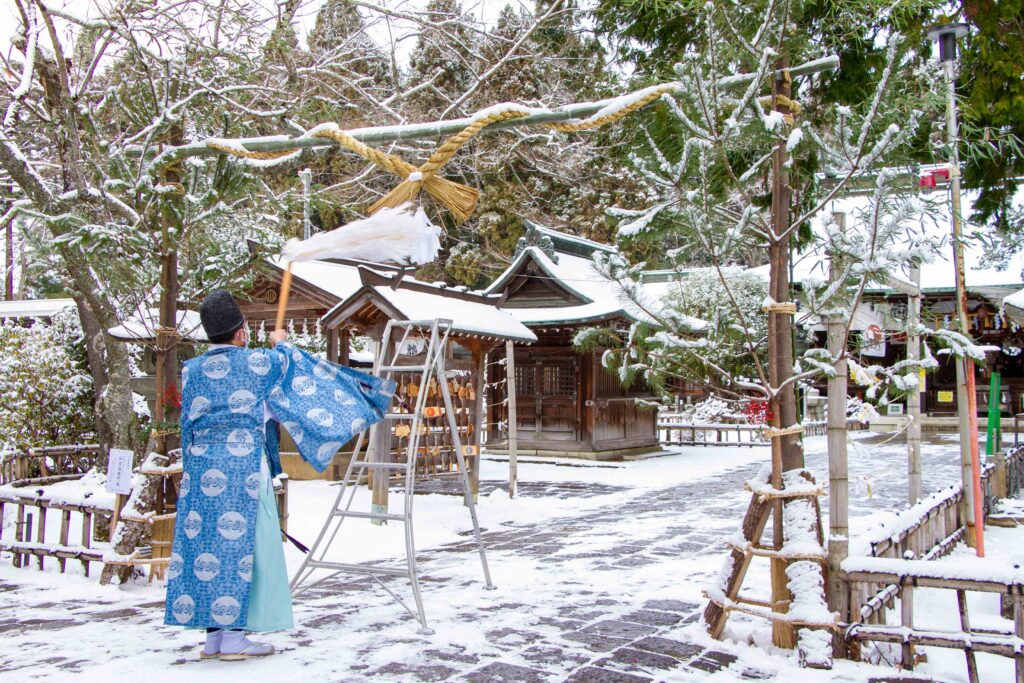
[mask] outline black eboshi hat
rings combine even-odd
[[[215,339],[234,332],[241,328],[244,323],[244,317],[238,304],[229,291],[222,289],[218,289],[209,294],[201,305],[199,310],[202,326],[208,338]]]

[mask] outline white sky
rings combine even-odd
[[[415,43],[416,27],[412,22],[393,18],[388,18],[361,7],[360,12],[368,21],[370,34],[382,47],[393,43],[400,62],[405,62]],[[527,9],[532,12],[534,4],[531,0],[477,0],[463,3],[464,11],[486,25],[492,25],[506,4]],[[10,42],[20,24],[20,16],[13,0],[7,0],[0,9],[0,50],[6,57],[12,49]],[[115,5],[120,0],[49,0],[49,4],[65,9],[79,16],[97,18],[101,17],[101,9]],[[326,0],[303,0],[295,16],[295,23],[300,39],[304,43],[306,36],[315,24],[317,14]],[[413,13],[426,6],[428,0],[379,0],[380,5],[399,12]],[[246,5],[257,8],[267,19],[268,25],[277,12],[277,3],[272,0],[256,0]],[[68,22],[55,17],[58,31],[65,41],[72,32]],[[41,42],[49,46],[50,41],[45,37]],[[160,0],[161,4],[167,4],[167,0]]]

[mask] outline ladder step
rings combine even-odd
[[[368,575],[379,574],[393,576],[409,576],[409,569],[386,567],[377,567],[342,563],[319,560],[311,560],[308,564],[310,567],[343,571],[351,573]]]
[[[378,373],[386,372],[422,372],[426,369],[425,365],[383,365],[376,369]]]
[[[359,461],[354,464],[354,467],[359,467],[367,469],[379,469],[402,470],[407,469],[408,463],[378,462]]]
[[[333,514],[339,517],[347,517],[380,520],[406,522],[405,515],[397,514],[339,510],[335,510]]]

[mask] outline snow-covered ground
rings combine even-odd
[[[518,680],[677,681],[799,677],[799,681],[863,680],[893,674],[893,669],[839,661],[831,673],[799,670],[792,654],[765,647],[765,623],[733,616],[722,642],[712,641],[694,621],[703,608],[702,587],[718,572],[726,553],[720,541],[737,530],[750,496],[741,486],[768,459],[768,448],[683,447],[661,457],[623,464],[529,459],[519,464],[520,495],[512,501],[500,486],[508,471],[504,461],[484,460],[479,511],[496,591],[485,591],[479,559],[468,535],[470,517],[457,496],[435,494],[415,496],[416,539],[427,615],[436,633],[421,636],[415,623],[382,589],[357,578],[338,577],[295,597],[296,630],[264,636],[283,652],[265,661],[242,663],[196,661],[200,633],[162,626],[162,587],[141,582],[123,588],[101,587],[69,561],[68,574],[59,575],[52,560],[45,571],[12,568],[9,554],[0,554],[0,674],[4,681],[55,679],[118,681],[147,677],[147,683],[186,677],[201,681],[279,680],[300,675],[309,681]],[[860,483],[851,493],[851,530],[854,540],[906,505],[905,447],[901,438],[855,433],[850,450],[850,478]],[[381,528],[347,519],[333,556],[351,562],[400,559],[403,546],[400,524]],[[339,489],[328,482],[291,482],[289,533],[311,544]],[[925,491],[936,490],[959,477],[956,435],[930,436],[924,448]],[[917,674],[947,681],[967,681],[962,652],[930,649]],[[921,619],[954,627],[957,613],[952,598],[933,591],[914,600]],[[1013,529],[989,529],[988,552],[993,562],[1007,561],[1017,554],[1024,533]],[[971,603],[972,621],[985,627],[1000,624],[996,598],[982,596]],[[824,436],[806,439],[808,465],[822,483],[827,479]],[[1011,680],[1013,662],[981,653],[982,680]],[[754,564],[745,585],[753,592],[767,586],[767,565]],[[290,544],[285,554],[293,572],[303,558]],[[393,584],[403,597],[410,595],[404,580]],[[364,495],[355,505],[369,506]]]

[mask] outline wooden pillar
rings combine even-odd
[[[842,620],[849,621],[849,591],[844,589],[840,575],[840,565],[848,556],[849,535],[848,518],[848,498],[849,494],[846,420],[847,396],[847,368],[844,317],[837,312],[827,316],[827,341],[829,353],[833,359],[835,375],[828,378],[827,448],[829,469],[829,522],[827,594],[829,609],[840,614]],[[844,657],[846,653],[845,639],[840,632],[833,635],[833,650],[837,656]],[[830,279],[833,283],[840,279],[842,269],[834,254],[830,260]],[[836,218],[839,228],[843,229],[845,216],[837,213]]]
[[[350,365],[350,331],[346,328],[340,331],[340,347],[338,357],[338,362],[343,365],[348,366]]]
[[[371,428],[370,439],[368,449],[368,462],[386,463],[390,457],[391,436],[389,423],[385,420]],[[387,470],[376,470],[368,472],[372,493],[372,500],[371,511],[375,513],[386,513],[388,509],[388,483],[389,479]],[[385,358],[390,357],[392,341],[390,337],[380,339],[381,348],[386,350]],[[373,524],[380,525],[382,521],[374,519]]]
[[[474,374],[473,378],[476,401],[474,420],[474,434],[473,443],[477,446],[476,455],[472,458],[469,473],[470,485],[474,503],[478,502],[479,492],[483,424],[485,407],[484,391],[486,384],[486,373],[485,356],[482,349],[482,345],[478,345],[474,353]]]
[[[337,363],[339,358],[338,339],[339,334],[336,328],[329,328],[326,335],[327,347],[327,357],[330,362]]]
[[[792,192],[789,181],[788,153],[784,133],[776,145],[773,159],[771,205],[772,222],[769,243],[769,293],[773,301],[782,304],[790,301],[790,206]],[[768,310],[768,345],[769,381],[773,390],[778,391],[771,402],[774,428],[786,428],[797,423],[795,387],[793,383],[782,385],[793,375],[793,314],[782,310]],[[796,434],[772,438],[772,487],[782,489],[782,472],[804,467],[802,444]],[[772,108],[792,125],[792,115],[789,105],[793,92],[788,59],[782,56],[776,63],[776,74],[772,86]],[[785,613],[792,598],[787,586],[786,561],[780,558],[771,558],[772,608]],[[774,646],[791,649],[796,645],[795,630],[790,624],[774,620],[772,628]],[[773,542],[776,548],[781,548],[784,540],[783,527],[782,500],[773,502],[774,512]]]
[[[923,373],[919,372],[919,384],[908,393],[907,399],[910,422],[907,433],[908,451],[908,498],[911,505],[915,504],[922,496],[921,427],[921,393]],[[917,291],[908,296],[908,316],[907,359],[913,363],[921,358],[920,336],[916,330],[920,323],[921,300],[920,293],[920,268],[911,268],[911,281]]]
[[[514,343],[510,340],[505,344],[506,356],[506,388],[508,411],[508,439],[509,461],[509,495],[511,499],[515,497],[517,485],[517,427],[516,394],[514,357]]]

